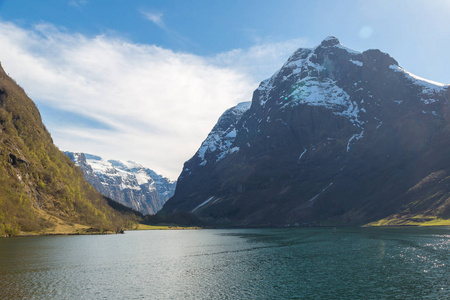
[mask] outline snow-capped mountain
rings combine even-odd
[[[116,201],[143,213],[144,214],[154,214],[160,210],[165,202],[173,195],[176,186],[176,182],[172,181],[137,163],[130,161],[125,162],[116,160],[107,160],[91,154],[81,153],[65,152],[66,155],[82,170],[87,181],[97,190],[104,195]]]
[[[246,111],[250,108],[251,102],[242,102],[236,106],[227,110],[219,119],[217,123],[201,146],[196,155],[202,160],[200,164],[202,166],[206,164],[209,158],[216,162],[228,154],[239,150],[239,148],[230,148],[236,137],[236,130],[235,125]],[[213,155],[210,153],[216,153]]]
[[[450,195],[449,159],[450,129],[447,112],[450,95],[449,86],[424,79],[405,71],[391,56],[378,50],[369,50],[359,53],[344,46],[334,37],[328,37],[314,49],[298,49],[271,78],[264,80],[254,92],[251,104],[241,104],[226,111],[193,157],[186,162],[177,184],[175,194],[164,206],[164,212],[171,213],[181,211],[190,212],[214,222],[253,226],[263,225],[286,226],[295,224],[329,222],[351,224],[360,224],[387,217],[394,214],[419,214],[450,217],[450,200],[442,195]]]

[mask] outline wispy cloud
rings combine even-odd
[[[219,66],[230,68],[248,75],[255,81],[260,81],[269,77],[277,70],[278,70],[291,54],[298,48],[307,46],[308,42],[304,39],[297,38],[281,42],[273,42],[259,43],[247,49],[234,49],[230,51],[219,54],[211,58],[211,62]]]
[[[169,28],[166,24],[163,19],[163,13],[144,10],[140,10],[140,12],[145,19],[150,21],[163,30],[168,34],[168,36],[179,44],[184,45],[193,45],[193,43],[187,38],[171,28]]]
[[[152,12],[141,10],[141,14],[148,20],[152,22],[159,27],[167,31],[168,30],[163,20],[163,14],[159,12]]]

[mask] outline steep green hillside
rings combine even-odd
[[[85,180],[81,171],[55,146],[49,133],[42,122],[40,114],[36,106],[27,96],[22,88],[15,83],[4,71],[0,65],[0,236],[22,234],[26,232],[41,233],[54,232],[67,233],[85,231],[120,231],[133,223],[131,215],[126,216],[109,206],[106,199],[92,188]]]

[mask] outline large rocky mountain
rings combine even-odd
[[[150,169],[131,161],[106,160],[98,156],[82,153],[64,152],[83,172],[85,178],[95,189],[104,195],[124,205],[144,214],[154,214],[160,210],[164,204],[174,193],[176,182],[156,173]]]
[[[177,184],[175,194],[164,206],[163,213],[188,212],[215,223],[243,226],[286,226],[306,224],[362,224],[389,217],[405,218],[414,216],[450,218],[450,165],[449,86],[425,80],[406,71],[391,56],[378,50],[368,50],[361,53],[346,48],[334,37],[328,37],[318,46],[312,49],[298,49],[272,77],[263,81],[253,94],[251,105],[244,103],[226,111],[193,157],[186,162]]]
[[[92,188],[84,178],[82,172],[54,145],[49,133],[43,124],[38,109],[25,93],[4,71],[0,65],[0,236],[30,233],[79,233],[89,231],[120,231],[132,224],[132,217],[126,216],[115,209],[122,206],[107,199]]]

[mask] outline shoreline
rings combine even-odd
[[[139,225],[131,229],[125,229],[121,232],[107,231],[96,231],[92,228],[85,228],[72,231],[26,232],[21,232],[12,236],[0,236],[0,238],[31,237],[54,236],[64,236],[87,235],[100,235],[123,234],[130,231],[164,230],[196,230],[207,229],[203,227],[193,226],[161,225],[155,225],[137,224]],[[421,227],[425,228],[436,227],[434,228],[443,227],[450,227],[450,220],[443,219],[438,222],[430,222],[411,224],[399,224],[384,222],[374,222],[360,226],[315,226],[315,228],[329,228],[334,227],[339,228],[343,227],[368,228],[417,228]],[[279,228],[287,229],[304,228],[313,228],[311,227],[239,227],[239,229],[256,229]],[[216,227],[213,229],[238,229],[238,227]]]
[[[167,225],[154,225],[138,224],[138,225],[135,229],[127,230],[125,231],[131,231],[150,230],[195,230],[204,229],[204,228],[196,226],[187,226]]]

